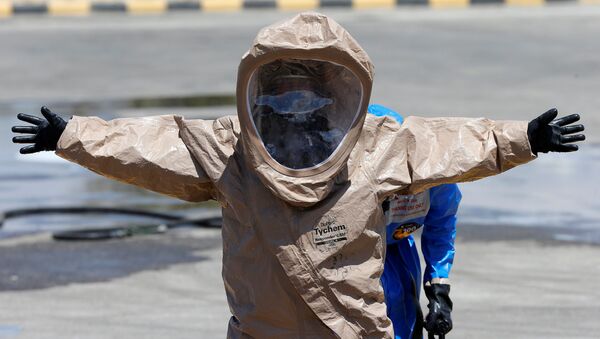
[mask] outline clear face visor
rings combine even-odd
[[[326,61],[312,60],[284,59],[272,62],[261,66],[252,74],[248,89],[248,109],[257,132],[265,148],[271,157],[280,164],[291,169],[306,169],[317,166],[331,157],[339,147],[359,113],[362,99],[362,84],[356,75],[346,67]]]

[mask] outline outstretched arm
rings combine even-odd
[[[395,191],[406,193],[416,193],[441,184],[473,181],[500,173],[519,165],[533,160],[538,152],[569,152],[579,149],[572,143],[586,139],[583,134],[575,134],[584,130],[583,125],[571,125],[580,119],[577,114],[554,120],[558,112],[553,108],[530,122],[520,121],[493,121],[488,119],[454,118],[430,118],[408,117],[401,126],[378,120],[379,129],[390,129],[392,137],[376,143],[372,158],[382,200]],[[380,135],[390,135],[390,133],[380,133]]]
[[[32,124],[28,126],[16,126],[12,128],[13,132],[26,135],[13,137],[13,142],[29,144],[19,151],[24,154],[55,150],[57,155],[76,163],[104,176],[123,182],[188,201],[202,201],[215,198],[213,186],[202,169],[195,161],[179,136],[179,128],[173,116],[162,116],[142,118],[130,118],[105,121],[96,117],[73,117],[68,123],[44,106],[41,111],[45,119],[29,115],[19,114],[18,119]]]

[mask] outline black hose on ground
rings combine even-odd
[[[217,216],[209,216],[198,218],[188,218],[173,214],[161,213],[133,209],[106,207],[75,207],[55,207],[41,208],[19,209],[8,211],[0,214],[0,229],[6,220],[34,215],[51,214],[115,214],[148,217],[165,220],[167,222],[158,223],[99,228],[54,232],[52,237],[56,240],[95,240],[118,239],[143,234],[151,234],[164,233],[169,229],[188,226],[208,228],[220,228],[222,223],[221,217]]]

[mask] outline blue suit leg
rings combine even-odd
[[[409,236],[395,243],[388,245],[387,249],[383,275],[381,279],[385,294],[388,316],[392,320],[396,339],[412,339],[417,317],[423,317],[418,311],[420,308],[418,301],[418,297],[420,289],[420,283],[421,269],[416,245],[412,236]]]

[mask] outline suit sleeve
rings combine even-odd
[[[455,253],[454,243],[456,235],[456,215],[461,199],[461,192],[456,184],[447,184],[439,186],[430,189],[430,209],[425,219],[421,241],[421,246],[423,255],[425,262],[424,281],[430,281],[434,278],[449,278],[449,274],[452,266]]]
[[[106,177],[183,200],[196,202],[214,199],[214,188],[204,171],[194,159],[179,135],[179,129],[174,116],[158,116],[154,117],[117,119],[106,121],[96,117],[79,117],[75,116],[69,122],[58,143],[56,154],[65,159],[78,164]]]
[[[441,184],[467,182],[498,174],[519,165],[535,159],[530,146],[527,134],[527,121],[493,121],[488,119],[452,118],[430,118],[408,117],[401,126],[387,118],[378,122],[376,143],[373,159],[375,181],[382,199],[397,190],[405,194],[414,194]]]

